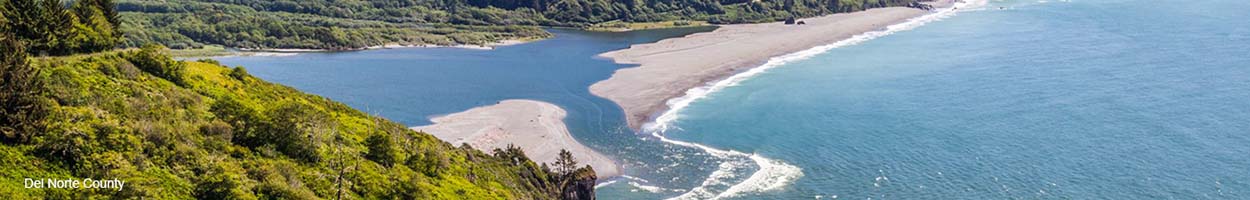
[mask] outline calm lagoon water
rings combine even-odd
[[[568,111],[566,122],[571,132],[579,141],[622,162],[627,174],[640,180],[650,179],[665,180],[645,186],[684,188],[694,187],[711,171],[691,162],[712,162],[713,158],[699,155],[703,150],[671,145],[641,137],[626,127],[620,108],[613,103],[589,93],[589,85],[608,78],[615,70],[626,67],[595,55],[608,51],[626,48],[632,44],[646,43],[713,29],[706,27],[640,31],[621,33],[608,33],[555,29],[549,30],[558,36],[550,39],[487,50],[455,48],[409,48],[327,53],[303,53],[291,56],[255,57],[229,57],[215,58],[225,65],[246,67],[251,74],[266,80],[291,86],[303,91],[327,97],[410,126],[428,125],[431,117],[459,112],[475,107],[489,105],[508,99],[533,99],[556,104]],[[621,184],[608,184],[597,192],[604,198],[659,198],[672,193],[635,193],[636,188],[622,181]]]
[[[427,124],[430,116],[457,112],[505,99],[522,98],[552,102],[570,111],[570,130],[583,142],[625,162],[629,177],[612,179],[597,191],[604,199],[654,199],[681,196],[763,199],[1250,199],[1250,19],[1250,2],[1233,0],[1193,1],[1166,0],[1148,1],[1105,0],[1101,1],[993,1],[979,9],[967,9],[953,17],[781,65],[685,106],[664,135],[668,138],[756,156],[793,168],[765,166],[750,158],[718,155],[626,130],[618,106],[588,93],[587,87],[623,66],[593,56],[602,52],[698,31],[689,29],[619,33],[589,33],[554,29],[557,38],[487,51],[463,49],[399,49],[273,57],[221,58],[222,63],[245,66],[257,76],[331,98],[412,126]],[[742,186],[755,175],[763,176],[795,174],[778,188]]]

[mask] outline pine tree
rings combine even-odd
[[[108,26],[110,30],[99,30],[100,32],[119,37],[121,36],[120,28],[121,23],[116,10],[116,6],[112,0],[80,0],[75,3],[73,10],[80,20],[81,23],[94,27],[99,27]],[[100,17],[105,23],[98,23],[94,17]]]
[[[565,149],[561,149],[558,155],[556,162],[554,163],[555,169],[555,173],[559,175],[562,179],[567,176],[573,173],[577,168],[577,161],[573,157],[571,153]]]
[[[6,13],[10,13],[9,6],[9,1],[0,1],[0,32],[10,33],[9,32],[8,25],[9,23],[8,18]]]
[[[64,4],[58,0],[43,0],[40,4],[41,15],[38,19],[41,32],[39,37],[35,43],[29,43],[32,51],[42,54],[47,53],[58,55],[63,55],[72,53],[76,50],[78,45],[70,42],[70,37],[73,33],[75,23],[75,19],[71,12],[65,8]]]
[[[5,26],[0,34],[0,52],[7,52],[0,56],[0,133],[2,141],[9,142],[27,142],[34,134],[39,132],[42,126],[42,119],[46,114],[45,106],[40,96],[43,84],[37,79],[37,70],[30,66],[27,60],[27,54],[23,45]]]
[[[120,25],[120,20],[118,17],[118,13],[116,9],[116,6],[112,0],[81,0],[76,3],[82,5],[86,8],[92,8],[97,9],[102,16],[104,16],[107,21],[115,27]]]
[[[6,10],[13,11],[12,14],[5,14],[9,21],[8,26],[13,32],[15,39],[27,44],[32,43],[35,38],[42,38],[43,34],[42,28],[39,24],[43,15],[42,7],[34,0],[10,0],[6,5]]]
[[[116,25],[110,22],[104,11],[97,5],[90,0],[78,1],[73,7],[73,10],[78,19],[78,24],[73,27],[76,32],[76,37],[73,37],[73,44],[78,45],[74,48],[84,52],[92,52],[108,50],[116,46],[120,41],[119,33]]]

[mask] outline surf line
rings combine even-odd
[[[716,199],[739,196],[746,193],[754,193],[770,191],[783,188],[803,175],[802,169],[779,160],[767,158],[754,153],[750,154],[738,151],[717,149],[700,144],[669,139],[663,133],[676,127],[672,124],[679,119],[681,111],[695,101],[705,98],[710,94],[735,85],[777,67],[796,61],[803,60],[836,48],[853,45],[902,31],[910,30],[930,22],[938,21],[953,16],[963,8],[979,7],[987,4],[986,0],[974,0],[972,1],[959,1],[948,8],[910,19],[901,23],[891,25],[882,30],[865,32],[837,42],[771,58],[766,63],[718,81],[710,82],[705,86],[688,89],[685,95],[665,101],[670,108],[659,115],[653,123],[644,124],[643,131],[664,142],[676,145],[701,149],[717,158],[726,159],[700,186],[694,188],[683,194],[669,199]],[[735,177],[733,170],[744,165],[741,159],[735,161],[729,160],[734,157],[745,157],[760,167],[750,177],[718,193],[711,192],[711,186],[726,184],[723,180]]]

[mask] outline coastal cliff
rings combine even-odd
[[[594,185],[596,185],[597,177],[594,170],[588,166],[577,170],[572,174],[572,178],[563,185],[561,196],[562,199],[568,199],[591,200],[595,199]]]

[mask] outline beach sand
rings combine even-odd
[[[644,122],[651,121],[655,114],[668,109],[667,100],[682,96],[688,90],[732,75],[743,70],[761,65],[773,57],[833,43],[859,34],[876,30],[930,13],[924,10],[902,7],[889,7],[803,19],[806,25],[786,25],[781,22],[757,24],[723,25],[711,32],[698,33],[679,38],[666,39],[654,43],[634,45],[627,49],[609,52],[599,55],[624,64],[639,64],[639,66],[617,70],[609,79],[593,84],[589,89],[593,94],[612,100],[623,108],[630,128],[639,129]],[[934,1],[935,7],[945,7],[951,4],[951,0]]]
[[[561,149],[566,149],[572,152],[580,166],[591,165],[599,177],[604,178],[620,175],[620,168],[609,158],[577,142],[570,134],[563,122],[567,112],[557,106],[549,103],[530,100],[506,100],[494,105],[479,107],[462,112],[433,118],[434,125],[412,127],[411,129],[428,133],[455,145],[466,143],[482,151],[489,152],[496,148],[503,149],[509,144],[517,145],[534,161],[540,163],[554,163]]]
[[[390,44],[371,46],[362,48],[337,50],[327,49],[310,49],[288,48],[270,48],[258,49],[240,48],[235,54],[239,56],[281,56],[294,55],[298,53],[328,52],[345,51],[371,50],[382,49],[407,48],[458,48],[484,50],[492,50],[498,47],[508,46],[522,44],[535,40],[531,40],[509,39],[488,43],[484,45],[465,44],[451,45],[416,45],[394,44]]]

